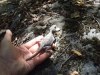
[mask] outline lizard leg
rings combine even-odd
[[[43,48],[47,53],[51,48],[51,46],[47,46],[43,47]]]

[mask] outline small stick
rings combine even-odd
[[[78,52],[77,53],[73,52],[74,53],[67,58],[69,59],[67,59],[61,64],[60,69],[61,70],[63,65],[73,56],[75,55],[80,56],[82,56],[82,54]]]
[[[65,51],[66,50],[67,50],[70,45],[69,43],[68,46],[64,49],[63,49],[62,53],[57,56],[58,57],[62,55]]]
[[[61,70],[63,65],[75,54],[72,54],[72,55],[67,58],[69,59],[67,59],[61,64],[60,69]]]
[[[60,41],[67,35],[65,35],[58,40]]]
[[[98,23],[98,24],[100,28],[100,23],[93,15],[94,20]]]

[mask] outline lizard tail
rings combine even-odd
[[[40,53],[38,52],[37,52],[30,57],[26,59],[26,61],[30,60],[36,56],[36,55]]]

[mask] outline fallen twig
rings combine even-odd
[[[57,56],[58,57],[62,55],[65,51],[66,50],[67,50],[70,45],[69,43],[68,46],[65,47],[67,48],[63,49],[62,53]]]
[[[63,36],[58,40],[60,41],[67,35],[63,35],[65,36]]]
[[[68,59],[65,60],[61,65],[59,69],[61,72],[61,70],[63,66],[74,54],[73,54],[69,56]]]
[[[74,53],[67,58],[69,59],[67,59],[62,63],[60,67],[60,72],[63,66],[72,56],[76,55],[82,57],[80,56],[84,56],[78,51],[76,50],[70,50]]]
[[[93,15],[93,18],[98,24],[100,28],[100,23]]]

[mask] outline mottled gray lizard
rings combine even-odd
[[[30,60],[40,53],[42,50],[48,51],[51,47],[51,46],[54,42],[55,41],[54,34],[56,32],[60,30],[61,29],[56,26],[56,25],[52,25],[50,28],[50,32],[40,41],[40,46],[37,52],[35,53],[30,57],[25,60]]]

